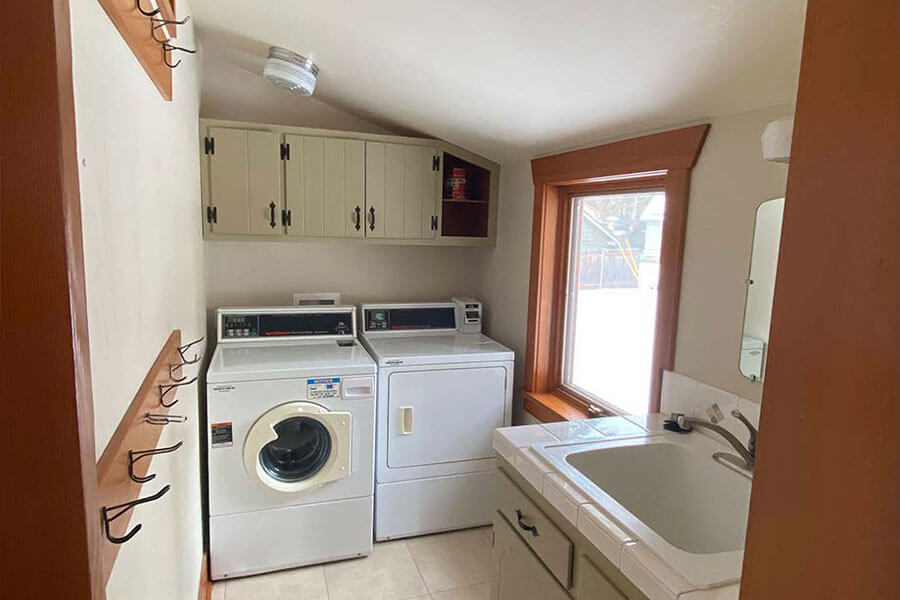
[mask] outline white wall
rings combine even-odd
[[[766,122],[793,113],[789,105],[710,119],[712,126],[692,179],[682,283],[675,370],[732,393],[759,402],[762,385],[751,383],[739,374],[738,363],[744,307],[744,281],[748,271],[756,206],[765,200],[784,194],[787,166],[765,162],[761,155],[760,136]],[[502,165],[497,247],[489,253],[485,272],[483,298],[490,312],[486,318],[488,334],[514,349],[517,355],[517,388],[522,384],[522,364],[525,350],[532,221],[534,195],[529,160]]]
[[[170,331],[181,327],[185,340],[203,334],[204,250],[200,238],[198,128],[199,85],[197,61],[188,55],[174,74],[174,101],[165,103],[96,0],[71,0],[75,104],[81,193],[89,335],[94,405],[96,450],[99,457]],[[167,483],[173,487],[162,500],[135,509],[132,522],[144,524],[140,533],[121,548],[106,590],[111,600],[196,599],[202,551],[197,395],[193,387],[179,393],[174,413],[188,416],[188,423],[165,426],[159,445],[185,441],[180,451],[153,459],[150,468],[158,477],[144,488],[151,494]],[[179,45],[194,45],[191,26],[179,28]],[[187,0],[178,0],[179,14],[191,14]]]

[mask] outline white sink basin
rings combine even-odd
[[[576,452],[566,456],[566,461],[623,507],[675,547],[691,553],[706,554],[743,549],[750,490],[750,482],[704,456],[672,443],[658,443],[625,446]]]
[[[674,567],[689,582],[699,588],[707,588],[737,581],[740,577],[751,484],[748,478],[712,460],[712,453],[726,449],[700,433],[685,435],[667,433],[640,438],[569,444],[544,443],[537,450],[597,505],[655,554]]]

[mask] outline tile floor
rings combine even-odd
[[[490,526],[376,544],[372,553],[368,557],[215,583],[212,600],[489,600],[492,572]]]

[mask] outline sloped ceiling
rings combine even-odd
[[[462,0],[451,2],[317,0],[190,0],[204,50],[205,81],[228,81],[226,64],[260,76],[268,45],[282,46],[313,58],[321,70],[314,99],[297,97],[290,102],[323,103],[389,130],[439,137],[498,160],[528,158],[641,131],[795,101],[806,0]]]

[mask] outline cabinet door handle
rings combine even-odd
[[[355,211],[355,228],[358,232],[359,231],[361,227],[361,208],[358,206],[356,206]]]
[[[273,202],[269,204],[270,212],[270,225],[273,230],[276,226],[275,215],[275,210],[276,206],[274,202]]]
[[[517,525],[523,530],[531,533],[533,537],[538,537],[539,535],[537,528],[532,522],[525,517],[520,509],[516,509]]]
[[[374,231],[375,227],[375,211],[374,207],[370,207],[369,211],[370,213],[370,231]]]

